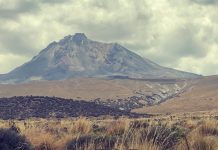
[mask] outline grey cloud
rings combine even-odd
[[[123,4],[119,3],[119,0],[116,1],[106,0],[101,1],[103,0],[93,0],[95,1],[91,1],[90,4],[91,7],[95,7],[100,9],[104,9],[108,10],[115,9],[121,5]]]
[[[194,2],[200,4],[209,5],[218,4],[218,1],[216,0],[191,0]]]
[[[120,40],[125,38],[126,37],[131,36],[132,32],[133,32],[131,28],[128,28],[128,26],[123,26],[122,24],[114,23],[106,23],[97,25],[93,24],[85,23],[84,24],[80,24],[80,30],[85,32],[90,35],[94,35],[93,39],[94,37],[97,40],[101,40],[111,42],[116,42]]]
[[[69,15],[59,17],[59,21],[64,23],[70,26],[76,24],[80,32],[84,32],[91,35],[98,40],[113,42],[125,42],[125,40],[129,40],[133,35],[139,32],[146,32],[148,23],[151,18],[151,14],[147,12],[149,8],[144,0],[138,0],[137,2],[133,1],[126,1],[128,7],[124,10],[124,2],[120,0],[115,1],[107,0],[101,1],[103,0],[96,0],[92,1],[85,1],[88,11],[83,12],[86,14],[86,20],[81,17],[76,18],[72,17],[73,18],[66,17]],[[97,14],[95,17],[92,13],[94,11],[98,14],[106,15],[105,17],[99,19]],[[93,11],[89,14],[90,9]]]
[[[0,18],[9,19],[15,19],[21,15],[25,13],[32,13],[39,12],[42,6],[42,5],[47,4],[52,5],[59,4],[63,4],[67,2],[69,2],[72,0],[18,0],[18,1],[17,5],[13,8],[8,8],[0,7]]]
[[[88,37],[94,40],[106,42],[117,42],[145,57],[167,67],[177,67],[182,70],[188,68],[190,62],[181,62],[189,58],[197,65],[193,68],[198,68],[206,74],[211,74],[217,70],[213,64],[218,64],[217,59],[206,57],[210,55],[218,56],[213,50],[218,48],[217,43],[218,38],[217,33],[218,26],[217,17],[217,0],[177,0],[179,1],[169,0],[156,1],[150,0],[118,0],[114,1],[110,0],[22,0],[13,0],[18,2],[15,7],[0,8],[0,54],[12,53],[16,55],[25,56],[30,58],[43,48],[51,41],[58,40],[66,35],[78,32],[82,32],[86,33]],[[195,63],[199,60],[207,60],[204,66],[201,66],[200,63]],[[211,65],[212,67],[207,67]]]
[[[1,35],[0,36],[0,40],[3,46],[2,50],[1,48],[0,51],[1,52],[0,54],[5,54],[10,53],[18,55],[27,56],[32,56],[34,52],[36,50],[32,42],[30,41],[29,36],[30,36],[29,34],[25,34],[21,32],[4,31],[0,30]],[[23,36],[25,38],[22,38]],[[22,37],[21,36],[22,34]]]
[[[191,30],[195,30],[192,28],[181,28],[183,29],[178,29],[170,35],[166,39],[165,43],[163,45],[164,51],[166,51],[171,55],[179,57],[185,57],[189,56],[196,57],[204,57],[206,53],[206,52],[202,43],[195,38],[194,34],[195,35],[196,33]]]
[[[34,12],[40,9],[38,3],[36,1],[22,0],[24,1],[19,1],[19,3],[14,7],[16,8],[0,8],[0,18],[9,19],[14,19],[18,17],[20,15],[24,13],[29,13]]]
[[[73,1],[71,0],[39,0],[40,3],[49,4],[61,4]]]

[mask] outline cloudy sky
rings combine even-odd
[[[182,70],[189,71],[205,75],[218,74],[218,0],[0,0],[0,73],[5,73],[29,60],[52,41],[57,41],[67,35],[77,32],[84,32],[90,39],[108,42],[116,42],[120,43],[131,50],[139,54],[164,66],[171,67]]]

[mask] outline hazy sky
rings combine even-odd
[[[108,42],[117,42],[122,44],[126,47],[142,56],[154,61],[159,64],[165,66],[206,75],[218,74],[218,0],[0,0],[0,73],[5,73],[29,60],[52,41],[57,41],[67,35],[77,32],[84,32],[90,39]]]

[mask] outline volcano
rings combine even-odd
[[[83,77],[106,78],[123,78],[146,79],[179,78],[196,78],[200,76],[192,73],[180,71],[174,69],[163,67],[147,59],[140,56],[117,43],[104,43],[95,41],[90,39],[83,33],[76,33],[76,34],[67,36],[57,42],[53,42],[40,52],[37,56],[33,57],[30,61],[17,68],[6,74],[0,75],[0,83],[18,83],[31,81],[36,80],[60,80],[77,77]]]

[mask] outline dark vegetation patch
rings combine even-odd
[[[10,129],[0,129],[0,150],[31,150],[31,144],[27,141],[25,137],[20,135],[19,133],[14,131]]]
[[[80,101],[76,101],[71,99],[66,99],[54,97],[27,96],[26,97],[22,96],[19,96],[21,97],[4,98],[0,98],[0,118],[3,119],[25,119],[34,117],[39,118],[48,118],[53,117],[57,118],[72,117],[86,116],[88,117],[93,116],[91,117],[107,116],[107,115],[116,117],[121,116],[138,117],[147,116],[149,115],[140,115],[135,113],[131,113],[127,111],[123,111],[115,108],[111,108],[107,106],[100,105],[93,102]]]

